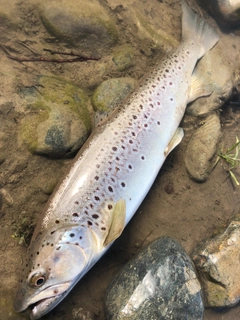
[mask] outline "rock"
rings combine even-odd
[[[194,179],[198,181],[205,181],[208,177],[214,166],[213,163],[213,159],[216,152],[221,133],[221,126],[219,118],[216,114],[212,114],[205,119],[202,126],[193,134],[186,148],[185,153],[184,159],[186,168],[190,176]]]
[[[105,1],[111,9],[118,13],[118,17],[127,24],[128,29],[132,37],[133,34],[135,44],[136,43],[140,42],[139,46],[146,55],[151,56],[156,49],[165,52],[169,52],[179,44],[177,38],[180,34],[180,20],[176,17],[180,10],[180,4],[177,9],[172,6],[166,6],[158,1],[152,2],[151,1],[145,2],[141,2],[141,5],[138,5],[138,1],[134,0],[124,1],[110,0]],[[164,17],[164,19],[159,19],[159,17]]]
[[[5,162],[6,157],[5,153],[6,149],[6,140],[5,135],[4,133],[0,131],[0,165]],[[0,119],[1,121],[1,117]]]
[[[220,109],[226,101],[232,95],[233,81],[233,76],[227,59],[224,55],[226,50],[223,41],[215,47],[202,58],[199,62],[194,72],[198,73],[199,77],[204,79],[205,84],[209,84],[212,95],[205,97],[200,97],[195,101],[186,109],[186,113],[195,116],[203,116],[208,114],[215,110]]]
[[[112,59],[116,66],[118,71],[123,71],[129,68],[135,64],[133,58],[134,60],[134,54],[133,47],[128,44],[126,44],[116,49],[113,54],[113,58]]]
[[[192,257],[200,276],[202,284],[206,306],[213,307],[225,307],[234,305],[240,301],[240,276],[239,269],[240,265],[239,263],[240,241],[240,217],[230,222],[228,226],[224,230],[208,239],[195,248],[193,252]]]
[[[5,31],[4,33],[4,37],[5,37],[9,30],[17,30],[18,27],[21,22],[21,19],[19,14],[19,10],[15,9],[17,5],[17,0],[15,0],[11,1],[11,5],[10,5],[8,0],[1,0],[0,15],[1,19],[0,20],[0,26],[1,30],[4,26]],[[1,37],[3,36],[1,33]]]
[[[96,0],[87,1],[83,0],[74,1],[62,0],[55,2],[41,2],[40,15],[43,23],[48,32],[60,40],[68,43],[68,44],[80,47],[82,51],[94,53],[94,54],[103,48],[108,48],[115,44],[118,38],[118,32],[115,24],[106,11]]]
[[[105,302],[107,313],[107,319],[120,319],[136,320],[157,319],[161,320],[171,319],[178,320],[187,319],[191,320],[203,319],[203,312],[204,308],[201,295],[201,288],[196,276],[195,270],[191,261],[184,250],[179,243],[169,237],[161,237],[156,240],[147,247],[123,267],[119,274],[114,278],[108,287],[106,293]]]
[[[213,1],[204,0],[203,2],[206,8],[214,15],[217,20],[221,25],[230,26],[239,25],[240,23],[240,2],[237,0],[211,0]]]
[[[0,194],[0,211],[3,205],[3,201],[1,193]]]
[[[95,125],[100,121],[104,119],[117,105],[119,105],[134,88],[137,82],[133,78],[123,77],[121,78],[113,78],[105,81],[100,84],[94,92],[92,98],[92,103],[93,107],[96,112],[95,117]]]
[[[29,150],[34,153],[55,156],[71,154],[77,151],[85,141],[91,132],[91,122],[89,110],[89,101],[84,91],[75,85],[55,77],[40,76],[38,80],[39,89],[32,92],[22,92],[29,103],[27,107],[27,113],[21,122],[21,138],[26,144]]]
[[[72,312],[72,319],[75,320],[93,320],[94,318],[92,314],[87,310],[83,308],[79,307],[81,308],[74,308]]]

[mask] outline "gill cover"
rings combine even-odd
[[[88,265],[91,260],[91,257],[87,256],[83,248],[78,245],[71,243],[60,243],[54,247],[46,246],[37,252],[37,254],[30,269],[27,274],[26,278],[21,281],[20,287],[17,292],[15,300],[14,308],[16,312],[20,312],[32,307],[31,319],[38,319],[52,309],[68,294],[80,277],[82,277],[88,269]]]

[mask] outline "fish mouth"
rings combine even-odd
[[[71,280],[60,284],[47,287],[32,296],[29,292],[23,289],[18,291],[16,298],[14,308],[16,312],[30,311],[30,319],[35,320],[39,319],[43,316],[49,312],[60,303],[73,287]],[[28,293],[30,296],[28,298]]]
[[[28,310],[30,310],[30,318],[31,320],[35,320],[39,319],[43,316],[49,312],[58,304],[59,304],[66,295],[67,294],[62,293],[62,294],[55,296],[43,299],[36,302],[32,304],[28,307]]]

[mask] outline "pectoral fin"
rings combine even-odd
[[[120,236],[123,230],[125,225],[126,211],[126,202],[124,199],[120,199],[115,205],[112,217],[112,222],[110,227],[109,232],[105,240],[103,245],[106,246]]]
[[[214,87],[211,81],[210,77],[203,73],[203,71],[199,69],[200,70],[196,69],[198,70],[195,70],[193,74],[192,74],[190,87],[189,88],[188,99],[188,103],[192,102],[193,101],[202,96],[207,96],[211,94],[214,88]]]
[[[184,135],[184,133],[183,129],[179,127],[174,134],[167,147],[164,152],[165,157],[167,157],[170,152],[180,143]]]

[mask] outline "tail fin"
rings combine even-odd
[[[199,55],[198,59],[200,58],[216,44],[219,40],[219,36],[212,26],[211,26],[197,14],[192,11],[185,2],[186,1],[182,0],[182,9],[183,13],[182,20],[182,37],[183,41],[193,42],[194,44],[198,46],[199,50]]]

